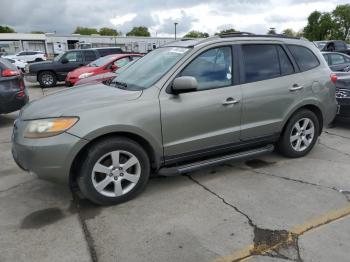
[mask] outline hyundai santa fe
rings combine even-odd
[[[70,185],[72,189],[78,188],[85,197],[98,204],[115,204],[131,199],[144,189],[152,173],[167,176],[182,174],[228,161],[248,159],[271,152],[276,148],[286,157],[295,158],[305,156],[312,149],[324,126],[333,120],[337,111],[334,80],[336,80],[319,50],[308,40],[279,36],[265,36],[244,33],[218,36],[202,40],[189,40],[170,43],[149,53],[125,69],[112,81],[62,91],[32,102],[23,109],[15,122],[13,132],[13,156],[19,166],[34,173],[40,178]]]

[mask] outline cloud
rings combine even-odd
[[[64,33],[72,33],[77,26],[100,28],[105,26],[114,27],[110,19],[117,18],[117,30],[126,33],[134,26],[147,26],[153,35],[157,32],[158,36],[172,36],[174,29],[174,22],[178,22],[178,31],[180,35],[192,30],[199,30],[213,34],[228,25],[238,30],[250,31],[258,33],[265,33],[269,27],[276,27],[278,32],[290,26],[297,31],[306,25],[307,16],[314,10],[331,11],[338,4],[348,3],[348,0],[269,0],[265,1],[255,0],[148,0],[141,1],[133,0],[126,1],[118,0],[102,0],[98,1],[92,0],[62,0],[58,1],[38,0],[0,0],[0,10],[1,24],[6,24],[13,27],[18,32],[40,31]]]

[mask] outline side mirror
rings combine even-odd
[[[61,61],[62,64],[66,64],[70,62],[69,61],[67,58],[63,58]]]
[[[112,64],[111,67],[111,71],[113,72],[117,70],[119,68],[114,64]]]
[[[182,77],[175,78],[172,85],[172,90],[174,94],[184,93],[189,92],[196,91],[198,87],[198,84],[196,78],[191,76],[180,76]]]

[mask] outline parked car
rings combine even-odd
[[[21,60],[17,60],[8,58],[4,58],[14,65],[23,73],[25,72],[25,67],[26,67],[28,63]]]
[[[4,114],[19,110],[28,102],[29,98],[24,84],[23,77],[16,67],[7,60],[0,57],[0,114]]]
[[[98,204],[116,204],[133,198],[145,187],[151,173],[166,176],[181,174],[229,161],[253,158],[273,151],[275,145],[284,156],[295,158],[304,156],[310,152],[322,131],[322,127],[334,119],[337,109],[335,94],[334,76],[317,48],[310,41],[278,36],[263,36],[237,33],[198,40],[172,42],[151,52],[125,69],[110,84],[99,84],[65,90],[33,102],[22,111],[15,124],[13,136],[13,156],[19,166],[36,174],[40,178],[71,185],[71,188],[78,188],[85,197]]]
[[[139,59],[143,55],[137,54],[116,54],[114,55],[110,55],[98,58],[97,60],[93,61],[85,66],[76,69],[68,73],[65,81],[67,86],[73,86],[79,80],[89,77],[97,75],[106,73],[113,72],[126,65],[131,61]]]
[[[345,42],[341,40],[328,40],[326,41],[316,41],[314,42],[317,47],[322,51],[335,52],[339,52],[344,53],[348,55],[350,55],[350,50]]]
[[[346,55],[342,53],[334,52],[322,52],[323,55],[331,70],[334,71],[345,72],[349,72],[350,70],[350,56]]]
[[[350,73],[348,72],[336,72],[337,79],[336,82],[336,98],[340,107],[337,113],[336,119],[346,120],[350,120]]]
[[[108,84],[118,75],[128,68],[130,66],[138,60],[133,59],[133,60],[126,65],[116,71],[113,71],[101,74],[95,75],[85,78],[81,79],[76,82],[74,86],[77,86],[85,84],[92,84],[103,83],[101,82]]]
[[[38,62],[42,61],[47,60],[46,54],[44,52],[40,51],[23,51],[13,55],[7,55],[2,57],[11,59],[24,61],[27,62]]]
[[[81,49],[71,50],[61,54],[55,57],[53,61],[49,61],[30,64],[26,69],[25,77],[27,81],[32,82],[39,82],[41,87],[51,87],[56,85],[57,81],[65,81],[67,74],[71,71],[77,68],[85,65],[97,59],[97,58],[112,54],[118,54],[124,52],[119,48],[95,48],[91,49]]]

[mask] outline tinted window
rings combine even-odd
[[[301,71],[306,71],[314,68],[318,66],[319,62],[317,58],[311,50],[307,48],[302,46],[292,45],[288,45],[288,47],[297,63]]]
[[[330,54],[331,62],[332,65],[336,65],[343,64],[345,63],[345,59],[343,55],[337,54]]]
[[[84,52],[85,60],[86,62],[90,62],[96,60],[96,55],[94,51],[88,50],[90,51],[82,51]]]
[[[83,61],[81,52],[70,52],[66,54],[65,57],[69,62],[81,62]]]
[[[201,54],[197,57],[181,72],[180,76],[192,76],[196,78],[198,83],[198,89],[201,90],[221,87],[228,86],[232,84],[232,56],[230,47],[221,47],[219,48],[211,49]]]
[[[280,68],[277,49],[274,45],[243,45],[242,49],[244,57],[245,77],[245,81],[246,83],[274,78],[280,76]]]
[[[27,55],[27,52],[22,52],[18,53],[18,57],[19,56]]]
[[[281,75],[287,75],[291,74],[295,72],[294,69],[293,65],[290,60],[285,51],[282,47],[278,45],[276,47],[278,51],[279,58],[280,64]]]
[[[103,48],[101,49],[97,49],[98,53],[99,51],[100,56],[104,56],[112,54],[117,54],[122,53],[122,50],[119,48]]]
[[[345,44],[341,41],[338,41],[334,42],[336,50],[342,50],[346,49],[346,48]]]

